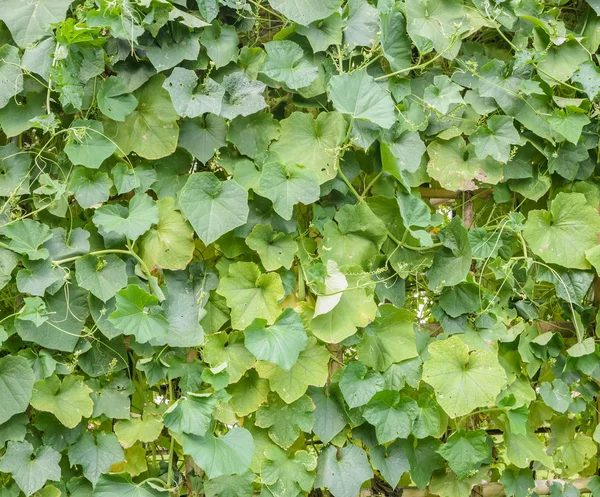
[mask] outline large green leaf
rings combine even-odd
[[[290,370],[296,362],[300,353],[306,348],[307,336],[300,316],[292,309],[285,309],[272,326],[266,326],[266,321],[262,319],[255,320],[244,332],[246,348],[259,360],[263,360],[276,364],[286,371]]]
[[[256,319],[265,320],[267,324],[272,324],[282,311],[277,302],[285,296],[280,276],[276,273],[262,274],[256,264],[248,262],[237,262],[229,266],[229,271],[221,280],[217,289],[218,293],[227,299],[227,304],[231,310],[232,328],[241,330],[247,327]]]
[[[587,269],[591,267],[585,256],[585,252],[597,245],[597,238],[600,231],[600,217],[596,209],[587,204],[585,196],[579,193],[566,193],[560,192],[550,204],[550,210],[530,210],[523,234],[532,251],[547,263],[555,263],[567,268],[582,269]]]
[[[133,483],[130,476],[126,474],[107,474],[101,476],[93,492],[93,497],[113,497],[117,495],[121,497],[167,497],[169,492],[159,487],[146,484],[141,484]]]
[[[289,449],[303,432],[307,433],[311,431],[314,422],[314,418],[312,413],[315,407],[310,397],[304,395],[297,400],[289,404],[280,399],[278,395],[271,393],[268,398],[267,404],[259,408],[256,414],[256,425],[260,427],[268,429],[269,437],[277,444],[284,449]]]
[[[20,66],[21,62],[18,49],[11,45],[5,44],[0,49],[0,108],[5,107],[13,97],[23,90],[23,74]],[[0,14],[0,19],[2,19],[2,14]]]
[[[48,480],[53,481],[59,481],[61,477],[61,469],[59,465],[61,455],[51,447],[47,446],[42,446],[35,450],[33,446],[27,441],[19,442],[10,441],[6,451],[0,462],[0,471],[11,474],[16,483],[26,496],[30,496],[42,488]]]
[[[26,154],[20,153],[18,147],[13,143],[0,147],[0,197],[9,197],[13,195],[21,195],[26,194],[29,190],[29,168],[31,164],[31,158]]]
[[[491,453],[490,446],[487,435],[484,431],[480,430],[466,432],[461,430],[452,434],[438,452],[448,461],[449,466],[459,479],[463,479],[476,470],[491,457]]]
[[[123,122],[111,121],[105,121],[105,130],[107,137],[115,142],[119,148],[118,151],[123,154],[135,153],[148,159],[158,159],[172,154],[176,150],[179,128],[176,122],[179,117],[175,110],[167,92],[163,87],[165,77],[157,74],[133,94],[138,102],[136,109],[126,117]]]
[[[37,260],[49,258],[49,253],[47,249],[39,247],[52,237],[49,227],[36,221],[29,219],[23,219],[10,224],[3,229],[3,234],[11,240],[7,247],[17,253],[26,254],[30,260]]]
[[[386,304],[379,307],[380,316],[364,330],[362,338],[357,347],[357,358],[366,365],[382,372],[388,369],[390,365],[410,358],[417,357],[416,336],[413,327],[413,317],[409,312]]]
[[[336,110],[353,118],[367,121],[386,129],[390,128],[396,121],[395,105],[386,87],[379,84],[363,69],[346,75],[339,75],[331,77],[328,94]]]
[[[116,294],[116,310],[109,317],[109,321],[119,330],[126,335],[134,335],[136,339],[139,343],[145,343],[154,340],[162,340],[166,338],[168,330],[169,323],[158,306],[158,298],[148,293],[138,285],[130,284],[124,289],[120,291]]]
[[[163,86],[169,93],[174,107],[178,114],[182,117],[196,117],[206,113],[220,114],[222,102],[225,91],[221,86],[213,80],[209,78],[200,85],[197,90],[198,80],[196,75],[193,71],[176,67],[168,78],[164,81]]]
[[[10,31],[13,38],[20,47],[24,47],[29,44],[35,42],[48,35],[52,24],[63,21],[72,0],[34,0],[26,2],[22,2],[19,0],[7,0],[0,14],[0,18],[6,25]]]
[[[165,426],[176,433],[185,433],[204,437],[210,427],[212,416],[217,400],[211,396],[192,395],[186,397],[182,397],[165,412],[164,419]]]
[[[244,428],[236,427],[220,437],[216,437],[211,433],[203,437],[185,434],[181,436],[184,453],[191,456],[199,467],[203,469],[209,478],[215,478],[222,475],[243,474],[248,468],[254,452],[255,446],[252,435]]]
[[[107,473],[111,466],[123,460],[124,453],[115,435],[111,433],[105,433],[101,432],[94,434],[87,432],[73,445],[69,448],[68,455],[71,466],[78,465],[82,466],[85,477],[95,486],[103,473]]]
[[[439,340],[429,345],[430,356],[425,362],[423,368],[423,380],[433,387],[439,404],[450,417],[464,416],[479,407],[485,407],[494,404],[495,399],[506,383],[506,373],[498,361],[496,354],[490,350],[470,350],[468,345],[457,335],[444,340]]]
[[[310,337],[307,342],[307,346],[305,350],[301,352],[296,362],[289,371],[286,371],[279,366],[268,362],[258,362],[256,368],[260,376],[269,380],[272,391],[277,392],[285,402],[290,403],[301,397],[306,391],[309,385],[318,386],[324,386],[328,376],[329,352],[325,347],[318,345],[316,339]]]
[[[265,44],[265,48],[267,55],[261,69],[261,73],[270,79],[283,84],[292,90],[308,86],[317,78],[318,72],[317,67],[313,66],[308,59],[304,57],[304,52],[300,46],[294,42],[285,40],[286,41],[272,41]]]
[[[63,425],[69,428],[73,428],[78,425],[83,417],[89,418],[93,411],[93,402],[90,397],[91,389],[83,381],[82,376],[72,375],[68,375],[61,381],[55,374],[46,379],[38,381],[34,384],[31,402],[32,407],[40,411],[52,412]]]
[[[105,302],[112,298],[116,293],[127,285],[127,281],[126,264],[114,254],[110,254],[103,256],[98,256],[88,255],[76,260],[75,265],[77,282],[80,287],[88,290],[95,296]]]
[[[279,139],[271,145],[270,150],[278,153],[282,161],[287,165],[302,165],[314,172],[321,184],[334,178],[338,167],[335,149],[342,144],[347,125],[342,115],[336,112],[321,112],[315,120],[310,113],[294,112],[287,118],[281,121],[281,134]],[[282,212],[290,212],[283,209],[282,207]],[[311,195],[314,190],[310,189]]]
[[[324,488],[328,489],[334,497],[356,497],[363,482],[371,478],[373,474],[365,452],[354,444],[350,444],[340,449],[331,445],[327,446],[319,455],[315,487]]]
[[[247,192],[233,180],[221,182],[213,173],[204,172],[191,175],[182,189],[179,196],[179,203],[182,211],[202,241],[207,245],[213,242],[236,227],[243,225],[246,221],[249,213]]]
[[[269,4],[275,9],[279,11],[291,20],[303,25],[307,25],[314,21],[325,18],[332,14],[341,6],[341,0],[327,0],[323,1],[313,0],[269,0]]]
[[[117,204],[105,205],[96,210],[93,219],[94,224],[109,232],[113,232],[126,237],[134,241],[149,230],[152,225],[157,223],[159,219],[159,211],[157,205],[150,196],[144,193],[138,193],[130,201],[128,207]]]
[[[104,132],[104,128],[101,122],[90,120],[78,120],[72,122],[70,127],[71,131],[68,142],[64,149],[70,161],[77,165],[82,165],[89,168],[96,169],[100,167],[104,161],[116,151],[117,147],[114,142],[107,138]]]
[[[194,252],[193,229],[175,208],[175,200],[169,196],[157,201],[158,211],[158,221],[155,227],[151,228],[143,237],[140,242],[141,257],[150,268],[160,268],[174,270],[184,269],[191,260]]]
[[[27,408],[31,399],[35,378],[34,373],[26,359],[14,356],[7,356],[0,359],[0,395],[3,400],[0,406],[0,424],[7,422],[13,415],[24,412]]]
[[[281,267],[290,268],[294,260],[294,255],[298,251],[298,247],[292,236],[279,232],[274,232],[270,225],[257,224],[246,239],[246,244],[252,249],[258,252],[261,262],[267,271],[277,270]]]
[[[408,397],[402,397],[398,392],[386,390],[375,395],[369,402],[365,408],[363,416],[369,423],[375,426],[376,436],[379,443],[382,444],[394,441],[398,438],[407,438],[410,434],[412,429],[412,425],[418,414],[418,410],[417,403],[412,399]]]
[[[308,167],[292,164],[285,165],[277,163],[268,163],[263,166],[262,173],[260,178],[258,192],[273,202],[274,210],[282,217],[287,220],[291,219],[293,214],[293,208],[296,204],[301,203],[308,205],[318,200],[320,194],[318,174]]]

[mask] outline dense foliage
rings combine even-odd
[[[526,497],[536,478],[580,479],[597,472],[599,352],[597,345],[600,255],[599,113],[600,71],[595,54],[600,43],[600,0],[547,0],[1,0],[0,5],[0,387],[0,496],[146,497],[174,495],[291,497],[328,492],[335,497],[355,497],[362,490],[391,495],[396,487],[414,486],[444,497],[468,496],[473,485],[500,481],[507,496]],[[577,488],[554,483],[551,495],[577,497]],[[600,477],[585,484],[600,496]]]

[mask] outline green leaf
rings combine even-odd
[[[63,281],[64,273],[60,268],[54,267],[49,260],[34,261],[30,261],[24,258],[23,263],[24,268],[19,271],[16,279],[17,287],[20,292],[27,293],[32,295],[43,296],[48,289],[59,289]],[[52,286],[56,284],[56,288]]]
[[[122,80],[115,76],[111,76],[102,82],[98,90],[97,97],[98,106],[101,112],[106,116],[116,121],[123,121],[136,109],[138,102],[135,96],[131,94],[129,89]]]
[[[117,145],[106,137],[102,123],[91,120],[78,120],[72,122],[70,128],[71,131],[64,150],[71,162],[76,165],[82,165],[88,168],[94,169],[98,169],[106,159],[112,155],[117,149]]]
[[[275,394],[271,393],[267,400],[267,405],[261,406],[256,413],[256,425],[263,428],[268,429],[269,437],[277,444],[284,449],[289,449],[299,437],[302,432],[310,433],[312,429],[314,421],[313,411],[315,407],[310,397],[305,395],[288,405]]]
[[[328,17],[322,20],[318,20],[311,23],[306,26],[300,25],[296,25],[296,32],[306,37],[315,53],[325,51],[330,45],[342,45],[342,30],[344,23],[340,14],[335,12]]]
[[[557,378],[552,381],[552,383],[546,382],[541,383],[539,389],[539,393],[545,404],[560,413],[565,413],[569,407],[573,399],[568,385],[562,380]]]
[[[327,0],[323,1],[313,0],[269,0],[269,4],[276,10],[280,12],[289,19],[302,25],[307,25],[313,22],[327,17],[337,11],[341,5],[341,0]]]
[[[464,103],[463,99],[460,93],[462,91],[462,87],[453,82],[446,75],[439,75],[434,77],[434,83],[426,88],[425,89],[423,96],[424,101],[430,106],[442,114],[446,114],[448,111],[451,105]]]
[[[375,215],[371,209],[363,203],[352,205],[347,203],[336,213],[335,218],[337,224],[332,221],[326,223],[323,232],[323,241],[319,250],[324,261],[335,260],[339,266],[350,265],[348,266],[361,265],[368,267],[373,263],[374,259],[379,253],[380,249],[387,238],[387,229],[383,221]]]
[[[16,356],[7,356],[0,359],[0,395],[4,401],[0,405],[0,425],[6,422],[13,416],[26,410],[31,399],[35,378],[34,373],[26,359]]]
[[[184,433],[201,436],[205,436],[210,427],[213,412],[215,408],[217,401],[213,396],[190,395],[179,398],[174,404],[173,403],[165,413],[163,419],[165,426],[176,433]]]
[[[349,74],[332,76],[329,84],[328,95],[336,110],[355,119],[361,119],[377,125],[385,129],[389,128],[396,122],[395,105],[386,87],[379,84],[364,70],[358,70]]]
[[[392,488],[396,488],[403,474],[411,468],[404,447],[400,444],[396,442],[387,447],[381,446],[374,447],[370,451],[370,458],[373,468],[377,470],[383,478]]]
[[[488,350],[470,350],[466,343],[458,336],[453,336],[447,339],[437,341],[429,345],[429,358],[425,361],[423,369],[423,380],[433,387],[439,404],[450,417],[464,416],[479,407],[485,407],[494,404],[495,399],[506,383],[506,373],[499,363],[495,352]]]
[[[274,271],[281,267],[290,268],[294,260],[295,254],[298,250],[298,246],[291,235],[287,235],[279,232],[274,232],[270,225],[257,224],[246,239],[246,244],[253,250],[258,252],[261,262],[267,271]]]
[[[212,243],[223,235],[246,223],[249,211],[248,204],[248,195],[245,189],[232,180],[222,182],[212,173],[204,172],[190,175],[179,196],[179,202],[181,210],[205,245]]]
[[[210,27],[208,27],[202,31],[200,39],[215,67],[220,68],[237,59],[238,51],[238,38],[235,26],[225,25],[215,23]]]
[[[402,174],[405,171],[412,173],[417,171],[421,163],[421,160],[426,150],[425,145],[417,132],[405,131],[391,143],[382,143],[381,148],[383,167],[385,171],[391,174],[400,181],[404,182]]]
[[[338,164],[335,149],[343,143],[347,125],[342,115],[336,112],[321,112],[315,120],[310,113],[294,112],[287,118],[280,121],[281,127],[280,139],[271,145],[270,150],[279,154],[281,159],[286,166],[302,165],[316,174],[320,184],[332,179],[336,176]],[[311,194],[315,190],[311,189]]]
[[[52,238],[49,227],[46,225],[30,219],[22,219],[8,225],[3,228],[3,234],[11,240],[7,248],[17,253],[27,255],[30,260],[37,260],[46,259],[50,256],[48,250],[39,247],[45,242]]]
[[[23,340],[35,343],[49,349],[73,352],[82,332],[89,313],[89,306],[87,300],[87,292],[84,292],[73,283],[68,288],[68,292],[63,290],[45,298],[48,320],[39,326],[32,322],[17,320],[15,326],[18,334]]]
[[[344,411],[339,402],[327,392],[323,389],[310,387],[307,393],[311,398],[315,406],[313,413],[315,421],[312,430],[325,444],[329,443],[346,425],[346,420]]]
[[[472,313],[480,309],[480,289],[477,285],[470,283],[462,283],[450,288],[445,288],[440,296],[439,304],[443,311],[451,317],[456,318],[463,314]]]
[[[438,181],[443,188],[455,191],[463,191],[476,190],[478,182],[497,184],[502,178],[502,165],[491,158],[481,159],[474,157],[473,151],[468,148],[463,138],[459,136],[446,141],[434,140],[428,145],[427,150],[429,157],[429,162],[427,166],[427,173],[434,179]]]
[[[130,201],[128,207],[117,204],[105,205],[96,210],[93,219],[95,225],[109,232],[113,232],[126,237],[134,241],[149,230],[152,225],[157,223],[159,219],[159,210],[157,205],[150,196],[144,193],[137,193]]]
[[[59,464],[61,457],[59,453],[49,446],[42,446],[35,450],[33,446],[27,441],[19,442],[10,441],[6,451],[0,462],[0,471],[11,474],[16,483],[26,496],[30,496],[42,488],[48,480],[55,481],[59,481],[61,477],[61,470]]]
[[[179,67],[176,67],[168,78],[164,81],[163,86],[169,94],[174,107],[177,113],[182,117],[196,117],[206,113],[219,114],[221,110],[221,106],[225,91],[220,85],[210,78],[208,78],[198,86],[198,79],[196,75],[193,71]]]
[[[267,361],[280,366],[283,370],[288,371],[292,368],[298,359],[299,354],[306,348],[307,336],[300,316],[293,309],[289,308],[284,310],[272,326],[266,326],[266,321],[262,319],[255,320],[244,332],[246,348],[259,360]]]
[[[368,294],[364,288],[352,288],[343,291],[342,296],[337,305],[330,311],[326,313],[313,316],[310,327],[314,335],[318,338],[329,343],[339,343],[343,340],[355,334],[358,329],[366,326],[375,319],[377,308],[373,296]],[[354,287],[358,285],[353,284]]]
[[[227,364],[227,369],[230,379],[230,383],[238,382],[245,372],[255,364],[255,359],[249,351],[244,346],[241,333],[219,333],[207,336],[204,348],[204,355],[205,361],[214,368],[218,367],[225,363]]]
[[[279,123],[271,114],[261,113],[257,113],[246,117],[240,116],[236,117],[230,124],[227,133],[227,140],[234,144],[241,153],[251,158],[255,158],[265,150],[266,150],[271,142],[279,137],[280,133],[280,127]]]
[[[246,416],[256,411],[267,399],[268,394],[270,390],[268,381],[259,377],[257,372],[251,368],[246,376],[242,377],[238,382],[228,388],[228,392],[231,396],[230,403],[233,407],[237,416]]]
[[[535,482],[533,478],[533,472],[529,469],[518,469],[506,468],[503,472],[499,480],[504,485],[504,493],[509,497],[523,497],[529,494],[529,491],[535,487]]]
[[[390,64],[392,71],[397,71],[408,68],[412,65],[412,54],[411,41],[407,35],[406,28],[406,22],[400,6],[392,3],[385,6],[383,4],[379,7],[381,11],[380,16],[381,44],[384,55]]]
[[[35,42],[48,35],[52,24],[59,23],[64,20],[69,6],[73,0],[35,0],[31,2],[24,3],[18,0],[8,0],[2,7],[5,7],[0,15],[0,20],[4,21],[16,43],[21,47]]]
[[[252,497],[254,490],[252,484],[255,477],[251,471],[240,475],[223,476],[203,482],[203,492],[206,497]]]
[[[573,75],[571,79],[575,82],[580,83],[584,90],[590,100],[594,100],[600,91],[600,69],[591,61],[584,61]],[[600,4],[599,2],[597,10],[600,10]]]
[[[0,108],[5,107],[14,96],[20,93],[23,89],[23,76],[21,68],[21,61],[19,55],[19,51],[16,47],[6,44],[0,48]],[[0,14],[0,19],[4,20],[2,14]]]
[[[477,469],[491,457],[491,446],[488,440],[487,434],[482,430],[478,430],[467,432],[460,430],[453,433],[442,447],[438,451],[448,462],[449,466],[459,479],[463,480]]]
[[[19,153],[19,148],[12,142],[7,145],[0,147],[0,197],[10,197],[13,195],[23,195],[29,192],[29,168],[31,164],[31,158],[26,154]]]
[[[222,105],[220,115],[225,118],[230,120],[240,116],[247,116],[255,113],[261,110],[267,106],[263,94],[265,87],[263,83],[248,79],[244,73],[239,72],[235,72],[224,77],[221,84],[225,91]]]
[[[144,414],[141,418],[139,417],[122,420],[115,424],[114,430],[121,444],[126,448],[133,446],[136,442],[140,441],[144,443],[149,443],[155,441],[160,435],[163,428],[163,425],[159,417],[151,414]]]
[[[542,210],[534,210],[529,212],[523,235],[532,251],[547,263],[555,263],[567,268],[582,269],[587,269],[591,267],[585,256],[586,251],[593,248],[597,243],[597,237],[600,230],[600,217],[595,208],[588,205],[585,196],[579,193],[567,193],[561,192],[555,197],[550,206],[550,211]]]
[[[175,200],[170,196],[157,201],[158,211],[158,221],[155,227],[151,228],[142,238],[140,242],[140,255],[149,268],[160,268],[174,270],[185,269],[192,259],[194,249],[193,230],[191,226],[175,208]]]
[[[187,119],[182,122],[178,145],[196,157],[201,163],[206,163],[214,156],[215,152],[226,145],[227,124],[224,118],[211,114],[208,114],[200,118],[192,119]]]
[[[112,253],[104,256],[98,256],[88,255],[80,258],[75,261],[76,276],[78,285],[83,288],[88,290],[95,296],[105,302],[112,298],[116,293],[127,285],[127,279],[126,266],[125,262]]]
[[[117,495],[121,497],[168,497],[168,491],[156,486],[146,486],[132,482],[131,476],[123,474],[113,474],[109,475],[101,475],[93,493],[93,497],[113,497]]]
[[[138,102],[136,109],[126,117],[123,122],[109,121],[104,122],[106,135],[117,144],[120,153],[127,154],[134,152],[147,159],[158,159],[172,154],[176,150],[179,128],[176,122],[179,117],[172,105],[168,92],[163,88],[165,77],[160,74],[153,77],[142,87],[133,94]]]
[[[286,41],[272,41],[268,42],[264,45],[267,55],[260,70],[268,79],[284,84],[292,90],[308,86],[318,77],[318,69],[304,56],[304,52],[300,46],[294,42],[285,40]]]
[[[91,416],[93,411],[93,402],[90,397],[91,389],[83,381],[82,376],[72,375],[65,376],[62,382],[55,374],[46,379],[38,381],[34,384],[31,402],[32,407],[40,411],[52,412],[63,425],[69,428],[75,428],[80,422],[83,417],[87,418]]]
[[[69,448],[68,455],[71,466],[78,465],[82,466],[84,475],[95,487],[100,477],[103,473],[107,473],[112,465],[123,460],[124,453],[116,437],[113,433],[104,433],[100,432],[95,435],[89,432],[83,434],[79,440]]]
[[[136,339],[139,343],[145,343],[154,340],[163,340],[167,337],[168,327],[169,323],[158,306],[158,299],[137,285],[131,284],[116,294],[116,310],[109,317],[109,321],[119,330],[126,335],[134,335]]]
[[[363,416],[369,423],[375,426],[376,436],[379,443],[382,444],[394,441],[398,438],[407,438],[410,434],[412,429],[412,425],[418,414],[418,410],[417,403],[412,399],[408,397],[402,397],[399,392],[385,390],[374,395],[365,408]]]
[[[181,436],[184,454],[190,455],[198,466],[203,469],[207,476],[212,479],[223,475],[242,474],[248,469],[255,450],[255,446],[252,435],[245,428],[235,427],[221,437],[216,437],[211,433],[204,437],[185,434]]]
[[[231,316],[232,328],[240,330],[250,325],[255,319],[262,319],[272,325],[281,312],[278,301],[284,297],[284,291],[280,276],[276,273],[262,274],[256,264],[248,262],[237,262],[230,265],[228,274],[222,278],[217,289],[218,293],[227,299],[227,304],[231,310]]]
[[[315,483],[315,487],[328,489],[334,497],[357,497],[362,483],[374,476],[364,450],[352,444],[350,444],[340,449],[329,444],[321,453],[318,458],[317,475]]]
[[[106,173],[95,171],[83,167],[75,170],[71,176],[70,189],[73,193],[77,202],[82,208],[87,209],[104,203],[108,201],[110,197],[110,190],[112,186],[112,182]]]
[[[398,309],[391,305],[385,304],[378,307],[379,316],[374,322],[365,328],[360,342],[356,347],[358,359],[367,366],[382,372],[388,369],[391,364],[413,358],[418,356],[416,345],[416,337],[413,327],[413,317],[411,313],[403,309]]]
[[[509,462],[520,468],[528,468],[532,461],[537,461],[549,469],[553,468],[553,462],[551,457],[546,454],[546,448],[533,432],[525,435],[512,433],[510,431],[505,434],[506,453]]]
[[[269,380],[271,390],[277,393],[285,402],[290,403],[300,398],[306,391],[309,385],[316,386],[324,386],[328,376],[329,352],[325,347],[318,345],[316,339],[310,337],[307,342],[307,346],[305,350],[301,352],[296,362],[288,372],[277,365],[267,362],[258,362],[256,368],[260,376]]]
[[[555,109],[552,115],[548,120],[552,128],[570,142],[577,145],[583,129],[590,121],[584,112],[584,111],[576,107],[568,107],[564,110],[560,109]]]
[[[454,217],[450,223],[441,231],[439,235],[443,245],[436,253],[431,267],[427,274],[429,281],[430,290],[436,288],[440,285],[448,287],[453,286],[464,281],[470,268],[472,258],[472,254],[467,231],[463,226],[462,220],[458,217]]]
[[[314,471],[317,465],[317,461],[315,456],[303,450],[296,451],[294,454],[289,454],[274,447],[269,447],[265,452],[265,459],[261,466],[261,477],[263,482],[267,485],[269,490],[273,495],[286,496],[294,496],[304,493],[310,492],[313,486],[315,475]]]
[[[383,390],[384,386],[384,380],[380,373],[368,370],[366,366],[360,362],[356,361],[351,361],[344,369],[339,381],[339,386],[345,401],[349,407],[354,408],[362,406],[367,404],[375,394]]]
[[[260,179],[259,186],[259,193],[273,202],[274,210],[282,217],[287,220],[291,219],[293,214],[293,208],[296,204],[301,203],[308,205],[318,200],[320,196],[319,182],[318,175],[312,170],[300,165],[285,165],[277,163],[269,163],[264,165]]]
[[[475,152],[480,159],[485,159],[488,155],[499,162],[506,163],[509,159],[512,145],[520,143],[520,137],[518,132],[514,126],[512,118],[505,116],[494,116],[489,118],[486,125],[478,128],[474,133],[470,135],[469,140],[474,146]]]
[[[203,306],[207,289],[213,287],[207,284],[207,274],[196,271],[197,267],[191,266],[189,272],[177,271],[164,271],[163,276],[166,286],[165,299],[162,303],[162,308],[169,323],[169,328],[167,338],[152,342],[158,344],[166,343],[173,347],[194,347],[202,344],[204,340],[204,331],[199,321],[206,313]]]

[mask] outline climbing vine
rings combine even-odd
[[[478,489],[483,495],[576,497],[583,490],[599,497],[598,442],[600,260],[599,99],[600,0],[1,0],[0,13],[0,497],[320,496],[419,495],[466,497]]]

